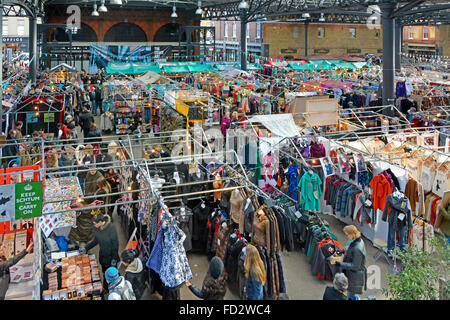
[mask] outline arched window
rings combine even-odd
[[[77,42],[97,42],[98,40],[96,33],[90,26],[84,23],[81,23],[81,29],[76,32],[78,33],[73,34],[72,37],[72,41]],[[70,41],[68,32],[65,30],[61,28],[56,28],[51,35],[51,37],[50,41],[66,42]]]
[[[147,42],[147,37],[143,29],[137,25],[132,23],[124,22],[123,23],[119,23],[111,27],[106,33],[104,38],[104,42]]]
[[[178,42],[179,40],[179,34],[181,25],[177,23],[169,23],[159,28],[154,37],[154,42]],[[182,41],[186,41],[186,36],[187,35],[183,34],[182,39]]]

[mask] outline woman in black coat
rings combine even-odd
[[[354,225],[349,225],[344,228],[344,232],[349,240],[350,243],[346,249],[343,262],[336,262],[336,266],[343,270],[347,277],[349,285],[348,290],[348,294],[349,300],[359,300],[358,294],[362,294],[366,289],[367,271],[365,266],[366,256],[366,252],[364,243],[361,237],[361,234]]]

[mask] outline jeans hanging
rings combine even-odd
[[[391,224],[390,226],[389,224],[388,233],[388,251],[390,252],[395,248],[396,240],[396,232]],[[406,240],[406,236],[407,226],[405,226],[398,230],[399,234],[399,242],[400,250],[404,251],[405,250],[405,246],[404,245]]]

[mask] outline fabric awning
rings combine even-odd
[[[298,130],[293,118],[292,114],[276,114],[272,115],[259,115],[251,117],[248,121],[251,123],[256,123],[256,122],[260,123],[266,127],[270,131],[274,134],[283,138],[288,137],[294,137],[299,135]]]
[[[138,63],[109,63],[105,69],[107,74],[141,74],[149,71],[160,74],[161,72],[158,66],[154,64]]]
[[[71,72],[75,73],[78,71],[75,68],[67,64],[63,63],[60,64],[50,69],[50,72],[52,72],[61,68],[63,68]]]
[[[135,79],[145,84],[152,84],[159,80],[161,77],[159,74],[151,71],[147,71],[145,74]]]

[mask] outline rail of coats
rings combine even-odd
[[[389,250],[396,246],[413,245],[426,250],[430,250],[429,240],[442,221],[439,208],[441,197],[435,194],[430,186],[423,189],[419,183],[409,175],[407,170],[394,164],[390,165],[385,163],[380,167],[375,163],[365,162],[363,157],[353,152],[347,152],[342,148],[330,151],[328,156],[325,146],[316,142],[315,138],[302,139],[297,145],[303,159],[299,160],[299,155],[282,153],[280,157],[280,167],[275,173],[272,169],[273,162],[271,153],[264,156],[262,160],[265,181],[276,181],[276,186],[297,202],[300,211],[312,210],[317,212],[330,213],[346,223],[359,225],[364,235],[372,242],[376,237],[387,241]],[[280,194],[267,182],[263,189],[267,190],[276,199]],[[399,241],[395,242],[395,233],[399,233]],[[424,176],[428,167],[424,167],[422,175]]]
[[[232,174],[219,166],[207,169],[199,166],[194,173],[187,164],[176,165],[167,161],[166,163],[152,165],[150,169],[152,187],[157,188],[173,186],[172,192],[164,193],[165,197],[169,195],[180,195],[180,199],[138,203],[121,205],[118,211],[126,234],[129,238],[136,228],[137,250],[148,271],[147,277],[150,293],[158,292],[166,300],[180,300],[180,287],[193,276],[185,253],[192,252],[206,254],[209,259],[216,255],[224,261],[228,283],[239,289],[240,298],[244,297],[243,288],[245,281],[244,263],[247,243],[251,243],[256,246],[268,272],[263,294],[265,299],[276,299],[287,290],[280,251],[294,251],[303,250],[309,258],[313,274],[322,279],[332,279],[335,271],[328,261],[330,245],[338,251],[343,249],[325,222],[314,213],[301,210],[292,202],[270,199],[247,187],[226,191],[220,189],[242,186],[232,179],[228,184],[225,180],[217,180],[217,173],[222,177]],[[124,185],[131,182],[133,189],[150,190],[149,182],[134,169],[127,168]],[[185,196],[185,194],[206,191],[220,190],[199,197]],[[133,194],[133,200],[151,197],[148,191]],[[180,183],[210,181],[200,184],[177,187]]]

